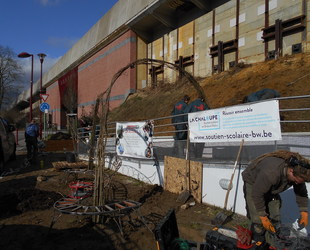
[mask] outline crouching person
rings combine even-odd
[[[280,194],[292,186],[296,197],[296,201],[300,211],[300,217],[298,221],[300,228],[308,226],[308,194],[305,182],[310,182],[310,161],[299,154],[283,150],[278,152],[268,153],[260,156],[251,162],[247,168],[243,171],[242,176],[244,183],[244,195],[246,203],[247,216],[250,221],[252,234],[254,240],[259,241],[266,242],[273,246],[274,235],[281,222],[280,217],[281,200]]]

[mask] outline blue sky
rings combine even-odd
[[[35,81],[39,74],[40,64],[37,54],[42,52],[48,56],[44,59],[43,71],[45,71],[50,67],[62,56],[108,11],[109,11],[118,0],[1,0],[0,11],[0,28],[1,32],[0,39],[0,45],[11,48],[16,54],[23,52],[27,52],[35,55],[34,60],[34,69]],[[19,59],[24,68],[26,74],[30,72],[31,64],[30,57],[26,59]]]

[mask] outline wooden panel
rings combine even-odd
[[[49,140],[45,141],[45,148],[42,150],[45,152],[58,152],[71,151],[75,150],[73,148],[73,143],[72,139],[62,139],[58,140]]]
[[[202,163],[193,161],[187,161],[183,159],[173,157],[165,156],[164,164],[165,168],[164,175],[164,183],[165,189],[171,192],[179,194],[180,193],[188,188],[191,193],[197,202],[201,203],[202,199]],[[188,176],[186,179],[187,174],[186,167],[188,170]],[[188,187],[188,178],[190,181]]]
[[[197,202],[201,203],[202,201],[202,181],[203,171],[202,173],[203,168],[203,164],[200,162],[190,161],[190,189],[191,193]]]

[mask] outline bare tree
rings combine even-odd
[[[0,110],[2,109],[3,105],[8,103],[13,100],[11,99],[16,97],[19,92],[19,87],[17,83],[19,82],[21,75],[22,77],[23,72],[21,67],[15,59],[15,53],[8,47],[4,47],[0,45]]]

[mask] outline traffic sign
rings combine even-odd
[[[49,110],[50,109],[50,105],[48,103],[44,102],[40,104],[40,110],[43,112],[47,112],[44,110]]]
[[[49,94],[40,94],[40,98],[44,101],[42,102],[46,102],[47,98],[48,100]]]

